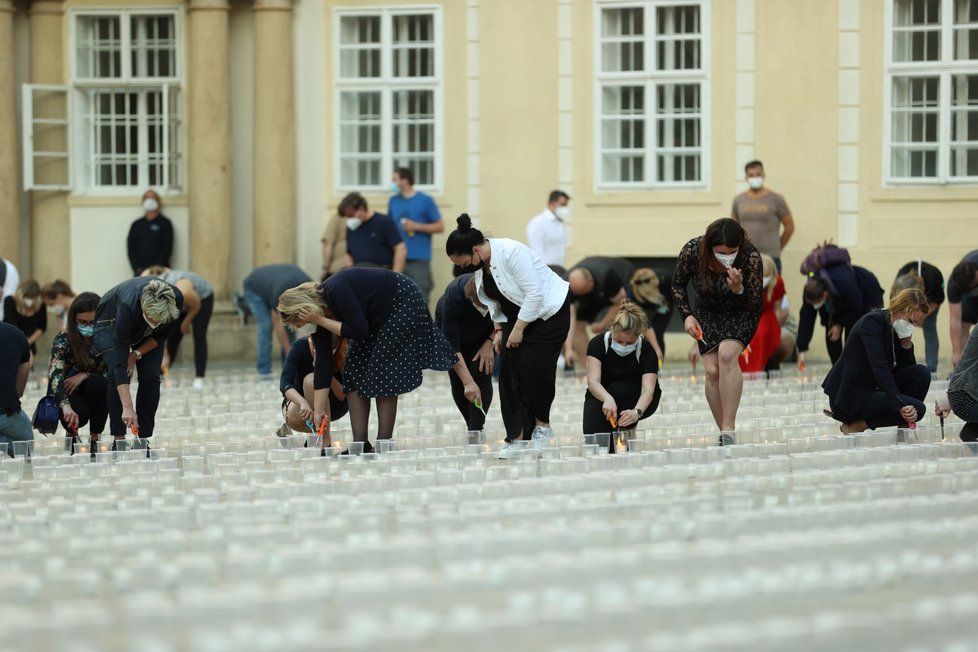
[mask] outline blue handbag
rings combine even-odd
[[[47,435],[55,433],[60,422],[60,408],[55,397],[50,394],[50,383],[49,381],[47,394],[41,398],[38,403],[33,416],[32,423],[33,427],[42,434]]]

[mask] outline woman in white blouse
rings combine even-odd
[[[489,313],[495,326],[494,345],[500,355],[499,374],[499,397],[506,434],[506,444],[499,454],[501,460],[509,457],[524,446],[519,440],[529,440],[530,448],[543,448],[553,436],[550,426],[550,409],[554,399],[557,361],[562,350],[568,347],[567,339],[570,323],[569,284],[548,268],[535,252],[521,242],[499,238],[487,239],[479,230],[474,228],[468,215],[463,213],[457,220],[458,228],[447,237],[446,251],[452,262],[465,270],[474,271],[480,310]]]

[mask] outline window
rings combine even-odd
[[[73,124],[76,155],[72,157],[79,190],[131,189],[158,188],[177,191],[183,185],[183,136],[181,116],[178,15],[172,12],[125,12],[74,14],[72,86],[77,114]]]
[[[938,183],[978,181],[978,0],[892,0],[888,6],[887,113],[885,176],[892,183]]]
[[[647,0],[643,2],[598,2],[596,26],[598,48],[596,54],[597,79],[596,90],[597,144],[596,173],[599,189],[636,189],[706,187],[707,179],[705,170],[708,114],[707,73],[708,3]]]
[[[335,15],[336,40],[336,98],[337,186],[343,189],[385,189],[395,166],[412,168],[417,186],[430,189],[440,187],[441,171],[440,134],[441,129],[440,16],[437,10],[378,10],[357,13],[339,12]]]

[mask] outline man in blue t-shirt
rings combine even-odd
[[[407,250],[399,230],[391,219],[386,215],[370,210],[366,199],[358,193],[354,192],[348,194],[340,203],[337,213],[346,220],[347,258],[351,266],[360,266],[381,267],[398,272],[404,272]]]
[[[433,284],[431,268],[432,248],[432,234],[443,232],[444,227],[439,210],[433,199],[425,193],[414,190],[414,178],[411,169],[402,167],[395,170],[392,177],[392,186],[398,193],[389,198],[388,213],[400,230],[407,246],[407,259],[403,273],[414,280],[421,290],[427,303]]]

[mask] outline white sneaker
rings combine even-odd
[[[204,387],[204,378],[197,377],[193,381],[192,387],[196,390],[202,390]]]
[[[548,447],[553,437],[553,432],[551,428],[547,426],[536,426],[532,433],[530,443],[531,448],[540,449]]]
[[[508,442],[496,453],[496,458],[502,460],[516,458],[520,452],[525,449],[525,442],[519,441],[514,441],[512,442]]]

